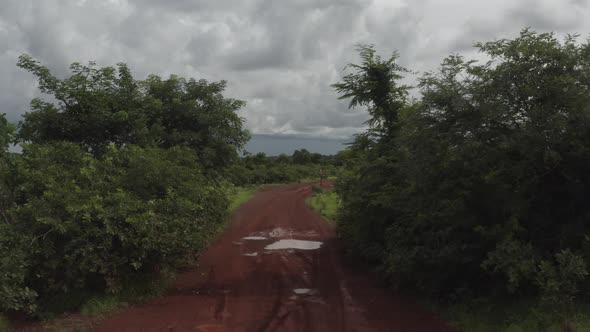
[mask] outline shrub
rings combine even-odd
[[[39,249],[23,262],[29,271],[22,270],[27,283],[42,299],[82,289],[112,292],[120,291],[123,280],[139,275],[177,266],[187,260],[191,254],[203,246],[208,236],[214,232],[226,217],[228,201],[224,184],[207,178],[198,168],[197,155],[188,148],[159,149],[130,146],[119,148],[110,146],[103,159],[97,160],[83,152],[77,144],[64,142],[44,145],[27,145],[21,162],[21,185],[17,195],[19,204],[15,211],[16,220],[14,226],[22,234],[29,234],[30,244]],[[21,276],[14,281],[23,281]]]
[[[0,252],[4,253],[0,256],[0,312],[19,311],[30,313],[36,311],[35,300],[37,293],[27,285],[26,281],[29,276],[32,262],[31,257],[36,250],[36,247],[33,242],[34,239],[21,233],[17,232],[13,226],[4,223],[0,223]]]
[[[396,287],[452,299],[490,294],[503,294],[510,296],[561,294],[560,299],[571,299],[590,290],[586,267],[590,259],[586,238],[590,231],[588,198],[590,189],[590,43],[578,43],[575,36],[568,36],[562,43],[552,34],[539,34],[524,29],[518,38],[478,44],[477,48],[491,59],[482,65],[455,55],[444,59],[438,71],[425,74],[419,81],[420,99],[409,99],[409,87],[398,84],[403,74],[409,72],[396,64],[397,54],[389,59],[381,59],[372,47],[361,47],[362,64],[350,66],[354,70],[334,87],[355,106],[366,106],[371,116],[368,131],[358,136],[345,155],[345,169],[335,186],[343,202],[339,215],[339,235],[344,238],[349,252],[373,263]]]
[[[71,64],[71,76],[60,80],[31,56],[22,55],[17,65],[38,77],[40,91],[52,97],[52,103],[35,98],[31,103],[31,109],[20,123],[15,138],[15,127],[0,116],[0,248],[4,256],[0,259],[0,311],[21,311],[32,312],[36,309],[55,311],[76,309],[90,296],[119,293],[125,285],[170,271],[192,257],[226,218],[228,211],[227,185],[221,176],[249,137],[237,112],[245,102],[224,97],[225,82],[210,82],[173,76],[164,80],[153,74],[143,81],[135,80],[125,63],[114,67],[96,68],[92,62],[87,66]],[[10,154],[6,147],[17,138],[23,147],[23,155]]]
[[[317,185],[313,185],[312,188],[312,192],[316,194],[320,194],[326,192],[326,189],[324,187]]]

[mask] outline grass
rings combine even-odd
[[[333,191],[321,191],[315,193],[308,201],[308,203],[313,209],[317,211],[325,218],[331,221],[335,221],[336,219],[337,211],[340,204],[340,200],[337,194]]]
[[[503,331],[510,332],[559,332],[563,331],[563,325],[561,321],[554,312],[547,308],[541,308],[533,301],[522,301],[515,303],[492,303],[485,301],[472,301],[454,305],[444,308],[437,308],[442,312],[442,316],[460,331],[471,332],[499,332]],[[590,305],[579,305],[577,308],[577,313],[571,320],[573,326],[576,332],[590,332]]]
[[[0,332],[7,332],[9,327],[8,321],[1,315],[0,316]]]
[[[128,304],[117,296],[111,295],[102,295],[104,296],[94,297],[85,302],[82,306],[80,310],[83,315],[96,316],[102,317],[120,308],[128,307]]]
[[[255,193],[257,191],[257,187],[250,186],[248,187],[236,187],[231,199],[230,208],[229,206],[230,212],[231,212],[235,210],[250,199]]]
[[[82,315],[97,319],[101,319],[113,312],[119,309],[127,307],[130,304],[138,304],[163,294],[170,288],[174,281],[175,273],[168,271],[162,271],[157,275],[148,274],[141,276],[137,276],[123,283],[121,291],[116,294],[102,294],[94,293],[84,290],[74,291],[54,297],[42,305],[44,309],[36,314],[36,318],[47,322],[48,326],[52,325],[53,321],[57,319],[60,325],[59,318],[68,313],[74,313],[79,311]],[[81,319],[79,324],[84,324],[89,323]],[[76,324],[75,319],[67,324]]]

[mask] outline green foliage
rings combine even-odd
[[[259,184],[288,183],[299,182],[305,179],[313,179],[312,181],[322,178],[325,179],[331,175],[335,175],[337,171],[337,160],[336,156],[326,156],[315,153],[311,153],[304,149],[300,150],[295,150],[292,156],[282,155],[274,157],[269,157],[262,153],[252,155],[248,153],[236,163],[229,168],[228,175],[232,182],[237,186],[249,186]]]
[[[539,34],[524,29],[519,38],[476,44],[477,48],[490,58],[484,65],[456,55],[445,58],[438,71],[424,74],[419,81],[420,99],[408,100],[404,86],[395,83],[406,70],[395,65],[396,55],[387,61],[380,59],[371,47],[361,47],[362,64],[351,66],[355,71],[334,87],[354,105],[367,106],[372,116],[368,132],[357,137],[353,145],[342,155],[344,167],[335,186],[343,202],[338,217],[338,232],[348,245],[348,252],[372,263],[395,287],[450,299],[497,294],[513,297],[536,295],[553,299],[552,306],[563,313],[563,303],[572,303],[574,297],[590,292],[587,268],[590,257],[586,236],[590,233],[588,196],[590,183],[590,44],[577,42],[572,35],[561,42],[552,34]]]
[[[57,79],[47,69],[28,56],[21,56],[18,65],[38,77],[40,90],[52,96],[56,104],[35,99],[20,125],[17,137],[23,148],[22,155],[7,153],[8,144],[15,139],[13,126],[0,116],[0,251],[0,312],[22,311],[43,318],[82,307],[89,312],[102,312],[124,302],[128,303],[159,291],[160,280],[166,280],[169,272],[191,260],[226,220],[228,212],[230,184],[222,176],[248,137],[236,112],[243,106],[243,102],[223,97],[225,82],[210,83],[172,76],[165,81],[154,75],[143,81],[135,81],[126,66],[99,68],[72,64],[72,76],[65,79]]]
[[[319,212],[322,216],[331,221],[335,221],[337,216],[337,212],[340,205],[340,200],[336,192],[332,191],[325,191],[314,194],[308,201],[309,205],[315,210]]]
[[[178,265],[194,251],[202,247],[207,239],[225,219],[228,201],[224,189],[220,184],[210,180],[197,168],[198,158],[192,149],[177,147],[168,149],[148,148],[129,146],[118,148],[111,146],[102,159],[97,160],[86,154],[75,143],[54,143],[49,145],[26,146],[22,162],[22,177],[27,180],[18,193],[23,200],[16,210],[18,228],[34,237],[33,243],[39,247],[29,282],[41,296],[52,296],[78,289],[92,289],[118,292],[121,288],[121,281],[128,276]]]
[[[317,153],[312,153],[305,149],[295,150],[290,159],[291,159],[292,163],[297,164],[308,164],[312,163],[316,164],[321,163],[328,163],[330,158]],[[281,161],[288,162],[284,155]]]
[[[31,235],[19,233],[13,225],[0,222],[0,252],[4,253],[0,257],[0,285],[0,312],[9,311],[22,311],[28,313],[34,312],[36,308],[35,304],[35,300],[37,293],[27,285],[26,280],[30,273],[32,255],[39,250],[33,244]]]
[[[313,185],[312,188],[312,192],[318,194],[319,194],[323,193],[327,191],[326,188],[323,187],[319,185]]]
[[[121,301],[116,297],[112,295],[108,295],[106,296],[94,297],[90,299],[81,306],[80,312],[85,315],[99,316],[103,316],[112,312],[120,308],[127,306],[127,303]]]
[[[0,115],[0,252],[4,253],[0,256],[0,305],[0,312],[8,310],[17,310],[32,313],[35,309],[34,300],[37,293],[26,285],[26,280],[31,263],[30,258],[37,250],[32,242],[32,237],[27,234],[21,234],[13,224],[14,192],[16,179],[15,170],[16,157],[7,151],[8,146],[14,139],[14,126],[7,121],[4,115]]]
[[[230,211],[233,211],[252,198],[252,196],[256,193],[257,189],[256,187],[235,187],[231,197],[229,208]]]
[[[96,68],[93,62],[86,66],[76,63],[71,65],[72,76],[59,80],[45,67],[28,55],[22,55],[19,59],[18,66],[32,73],[37,77],[41,91],[51,95],[57,100],[57,105],[35,98],[31,103],[32,112],[27,113],[20,125],[19,138],[20,142],[43,143],[57,141],[79,142],[86,150],[99,157],[112,144],[119,146],[130,144],[167,148],[175,146],[184,146],[192,148],[197,152],[201,164],[209,170],[229,165],[237,156],[236,149],[241,149],[250,136],[242,128],[243,119],[235,113],[244,106],[244,102],[222,96],[226,86],[225,81],[209,83],[205,80],[186,79],[173,75],[166,80],[154,75],[143,81],[135,81],[128,66],[121,63],[114,67]]]
[[[6,120],[5,114],[0,114],[0,147],[1,153],[5,154],[7,148],[14,140],[14,135],[16,127],[11,123]]]
[[[443,309],[445,317],[448,321],[460,331],[487,332],[505,331],[510,332],[560,332],[564,331],[564,327],[561,321],[554,319],[554,312],[546,308],[540,307],[534,301],[525,299],[507,302],[497,299],[497,303],[493,303],[489,300],[468,301],[464,303],[448,305]],[[571,317],[571,326],[575,327],[574,331],[590,331],[590,309],[587,304],[578,304],[579,308],[578,313]]]
[[[8,332],[9,328],[9,324],[7,320],[1,315],[0,316],[0,332]]]
[[[576,296],[579,294],[581,282],[585,280],[588,274],[586,263],[582,257],[574,254],[569,250],[564,250],[555,255],[555,263],[547,260],[543,261],[539,264],[539,270],[537,274],[537,282],[541,290],[543,304],[553,311],[565,324],[569,324],[571,317],[575,314]]]
[[[360,65],[350,63],[347,67],[354,71],[344,76],[342,83],[337,83],[333,85],[336,91],[341,94],[340,99],[350,99],[349,108],[353,108],[358,106],[366,107],[371,117],[367,122],[371,127],[381,131],[388,131],[397,127],[399,110],[406,105],[409,86],[396,84],[399,80],[403,78],[402,74],[410,72],[405,68],[399,65],[396,61],[399,56],[396,52],[389,59],[384,60],[376,54],[374,47],[370,45],[360,45],[358,51],[362,61]]]
[[[0,114],[0,221],[6,223],[10,223],[10,210],[14,203],[13,190],[15,183],[15,155],[11,154],[8,150],[9,145],[14,141],[15,126],[8,122],[4,114]]]

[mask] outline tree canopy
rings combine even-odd
[[[425,73],[419,80],[419,98],[410,101],[399,83],[403,70],[395,64],[396,55],[386,62],[377,57],[372,47],[361,47],[361,65],[350,66],[355,72],[344,77],[344,82],[333,86],[353,105],[367,105],[371,116],[369,133],[359,136],[346,153],[346,169],[338,181],[337,189],[342,198],[339,233],[345,239],[351,253],[375,264],[393,285],[447,298],[488,294],[538,294],[561,303],[571,301],[581,290],[588,291],[590,208],[586,201],[590,193],[590,43],[579,43],[574,35],[561,41],[553,34],[523,30],[519,37],[476,44],[476,48],[490,59],[483,63],[467,60],[460,54],[445,58],[437,71]],[[384,109],[392,110],[389,117],[383,115]],[[375,131],[388,134],[374,136]]]
[[[121,63],[114,67],[97,68],[93,62],[88,65],[75,63],[70,66],[72,75],[64,79],[56,78],[48,69],[30,56],[24,55],[19,58],[18,66],[34,74],[38,79],[40,91],[54,98],[55,103],[34,99],[31,103],[31,112],[26,113],[20,125],[18,137],[20,142],[40,143],[58,141],[68,141],[80,143],[86,150],[99,157],[109,145],[121,146],[131,144],[147,147],[159,147],[186,146],[196,151],[202,164],[212,169],[229,165],[237,157],[236,150],[240,150],[249,139],[249,135],[242,127],[243,119],[236,113],[245,105],[243,101],[227,98],[223,95],[226,85],[225,81],[211,83],[204,80],[187,79],[172,75],[167,80],[153,74],[143,81],[135,80],[126,64]]]
[[[41,315],[48,310],[76,310],[88,294],[119,293],[124,287],[142,280],[156,280],[191,259],[226,219],[229,205],[228,195],[231,185],[224,177],[250,135],[242,127],[243,120],[237,113],[245,103],[223,96],[226,83],[182,78],[174,75],[165,80],[153,74],[143,81],[135,80],[126,64],[98,69],[92,62],[87,67],[74,62],[69,78],[59,79],[32,57],[22,55],[17,65],[37,76],[40,91],[50,96],[48,101],[37,98],[31,102],[31,109],[19,124],[18,131],[1,116],[0,121],[0,236],[0,312],[18,311]],[[7,146],[16,138],[23,148],[23,154],[8,154]]]

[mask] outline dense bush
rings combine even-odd
[[[249,136],[241,127],[242,119],[235,113],[244,103],[223,97],[224,82],[213,83],[184,79],[173,76],[166,81],[152,75],[145,81],[135,81],[125,65],[97,69],[93,66],[72,65],[72,76],[59,80],[32,58],[23,55],[18,64],[37,76],[41,91],[54,96],[55,104],[36,99],[31,102],[32,111],[25,115],[16,135],[23,148],[23,154],[12,154],[7,151],[8,143],[14,140],[15,128],[2,117],[0,123],[0,181],[0,251],[0,312],[21,311],[32,313],[58,299],[77,298],[85,294],[118,293],[124,285],[177,267],[192,257],[226,218],[229,203],[228,196],[229,183],[222,178]]]
[[[361,50],[362,64],[353,66],[354,71],[335,86],[344,98],[352,98],[351,106],[366,106],[372,117],[370,130],[357,138],[355,143],[347,152],[346,168],[336,186],[343,202],[339,218],[339,235],[345,238],[351,252],[375,264],[395,286],[444,297],[491,294],[512,294],[522,296],[541,294],[547,298],[560,298],[570,304],[575,297],[590,292],[590,281],[587,277],[590,254],[588,243],[590,207],[587,202],[590,192],[590,44],[579,44],[572,36],[561,42],[551,34],[539,34],[526,30],[515,40],[501,40],[476,45],[490,60],[482,64],[453,55],[444,60],[439,71],[425,74],[419,81],[420,98],[416,100],[408,98],[409,88],[398,83],[406,70],[395,63],[397,55],[388,60],[381,59],[370,46]]]
[[[72,76],[59,80],[45,67],[29,56],[24,55],[19,58],[18,66],[34,74],[38,79],[41,92],[52,95],[58,103],[51,103],[38,99],[33,99],[30,112],[25,114],[18,133],[20,141],[35,143],[62,141],[78,142],[86,150],[99,157],[111,144],[118,146],[129,144],[167,148],[175,146],[191,147],[197,153],[201,165],[211,170],[225,167],[237,158],[237,152],[249,138],[248,133],[241,128],[243,120],[235,113],[244,106],[245,102],[222,96],[227,82],[208,82],[204,80],[186,79],[173,75],[166,80],[152,74],[144,81],[135,80],[126,64],[118,64],[117,68],[110,67],[96,68],[92,63],[86,67],[76,62],[71,65]]]
[[[38,145],[26,147],[21,166],[23,183],[18,193],[20,200],[15,212],[17,222],[15,226],[20,233],[36,235],[32,243],[39,247],[34,259],[29,283],[41,295],[65,291],[71,288],[117,291],[122,280],[134,273],[152,272],[176,264],[203,245],[206,237],[212,233],[224,219],[228,202],[223,187],[207,178],[197,167],[195,151],[185,148],[173,148],[166,150],[155,148],[144,149],[132,146],[120,148],[111,147],[100,161],[85,154],[75,143],[55,143],[46,146]]]
[[[24,283],[30,266],[30,257],[35,250],[31,244],[32,239],[29,235],[17,233],[12,224],[12,210],[15,205],[14,197],[15,179],[15,156],[8,152],[8,147],[14,133],[14,127],[6,119],[4,115],[0,115],[0,252],[4,253],[0,257],[0,311],[7,309],[20,310],[30,312],[34,310],[34,301],[36,293]]]

